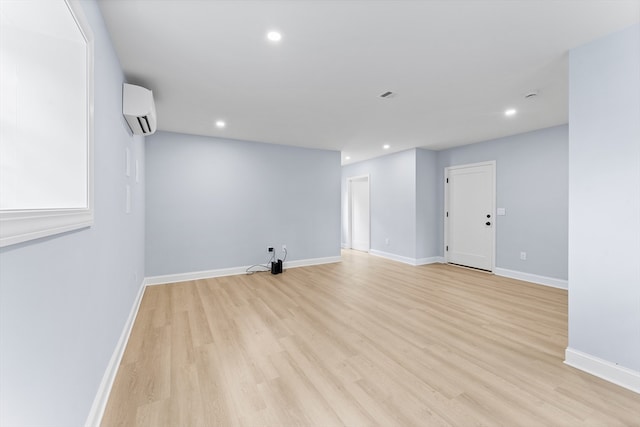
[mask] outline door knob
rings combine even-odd
[[[486,224],[488,226],[492,225],[491,224],[491,222],[487,221]]]

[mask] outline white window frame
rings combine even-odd
[[[87,206],[82,208],[64,209],[4,210],[0,210],[0,247],[6,246],[65,232],[88,227],[93,225],[94,217],[93,182],[93,149],[94,95],[94,37],[79,0],[64,0],[80,32],[86,43],[87,75],[86,83],[87,87],[87,133],[86,137],[87,185]]]

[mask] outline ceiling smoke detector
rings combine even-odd
[[[390,91],[387,91],[379,95],[379,98],[384,99],[388,99],[394,97],[395,95],[394,93]]]

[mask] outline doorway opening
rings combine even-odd
[[[370,248],[370,198],[369,175],[365,175],[348,178],[348,242],[348,248],[361,251],[369,252]]]

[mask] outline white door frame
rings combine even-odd
[[[370,194],[371,196],[370,183],[370,177],[369,174],[354,176],[347,178],[348,186],[348,203],[347,226],[348,227],[347,234],[347,249],[353,249],[353,227],[352,190],[352,182],[357,181],[366,180],[367,184],[369,203],[369,210],[368,214],[369,218],[369,228],[368,232],[369,236],[369,247],[367,251],[369,253],[371,246],[371,201]]]
[[[491,201],[492,209],[492,218],[493,225],[491,233],[492,233],[492,251],[491,272],[495,272],[496,252],[496,230],[497,226],[496,217],[496,160],[490,161],[482,162],[445,167],[444,172],[444,178],[443,182],[444,188],[444,210],[443,214],[444,222],[444,243],[443,250],[445,262],[449,264],[449,253],[447,249],[449,241],[449,226],[447,214],[449,207],[449,198],[447,181],[450,170],[460,169],[479,166],[491,166],[493,170],[492,177],[493,196]]]

